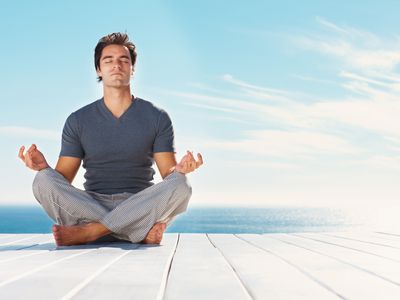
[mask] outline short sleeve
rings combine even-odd
[[[61,147],[60,156],[66,156],[82,158],[84,157],[84,152],[80,140],[80,135],[79,130],[78,121],[74,113],[68,117],[66,121],[63,129]]]
[[[169,116],[163,109],[160,113],[157,124],[157,132],[153,147],[153,153],[160,152],[175,152],[174,139],[174,132],[171,120]]]

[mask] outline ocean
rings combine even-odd
[[[177,217],[172,224],[168,227],[166,232],[173,233],[275,233],[335,231],[344,230],[361,225],[355,223],[342,211],[337,209],[319,208],[285,207],[211,207],[195,206],[189,208],[187,212]],[[40,206],[0,206],[0,233],[50,233],[53,222],[45,213]]]

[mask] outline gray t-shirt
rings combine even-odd
[[[161,152],[175,152],[174,143],[174,134],[171,120],[165,111],[156,107],[148,101],[136,97],[131,105],[120,118],[116,118],[106,106],[102,98],[72,113],[67,119],[63,130],[60,156],[77,157],[83,159],[83,166],[86,170],[84,187],[88,191],[106,194],[113,194],[125,192],[136,193],[152,185],[153,176],[155,172],[152,166],[154,161],[152,153]]]

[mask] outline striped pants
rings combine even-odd
[[[93,222],[99,222],[112,231],[110,238],[122,239],[135,243],[142,241],[155,223],[161,222],[170,224],[172,218],[186,210],[192,190],[185,175],[175,171],[169,175],[161,182],[147,188],[135,194],[129,193],[122,193],[110,195],[81,190],[71,185],[62,175],[52,168],[46,168],[37,173],[33,182],[33,193],[35,197],[50,217],[56,222],[62,225],[75,225]]]

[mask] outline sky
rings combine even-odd
[[[126,32],[137,46],[138,58],[131,86],[134,95],[150,101],[168,112],[174,124],[178,160],[189,150],[203,153],[204,165],[189,177],[193,190],[192,204],[204,205],[348,207],[354,209],[384,210],[388,213],[399,209],[400,133],[400,21],[398,14],[400,2],[394,1],[166,1],[42,1],[13,1],[3,5],[0,14],[1,48],[0,98],[2,106],[0,124],[0,186],[0,204],[36,204],[30,186],[36,172],[28,170],[17,157],[18,147],[35,143],[54,167],[59,154],[61,133],[65,120],[71,112],[102,97],[102,85],[97,83],[93,60],[94,48],[100,37],[112,32]],[[84,173],[81,169],[73,184],[82,187]]]

